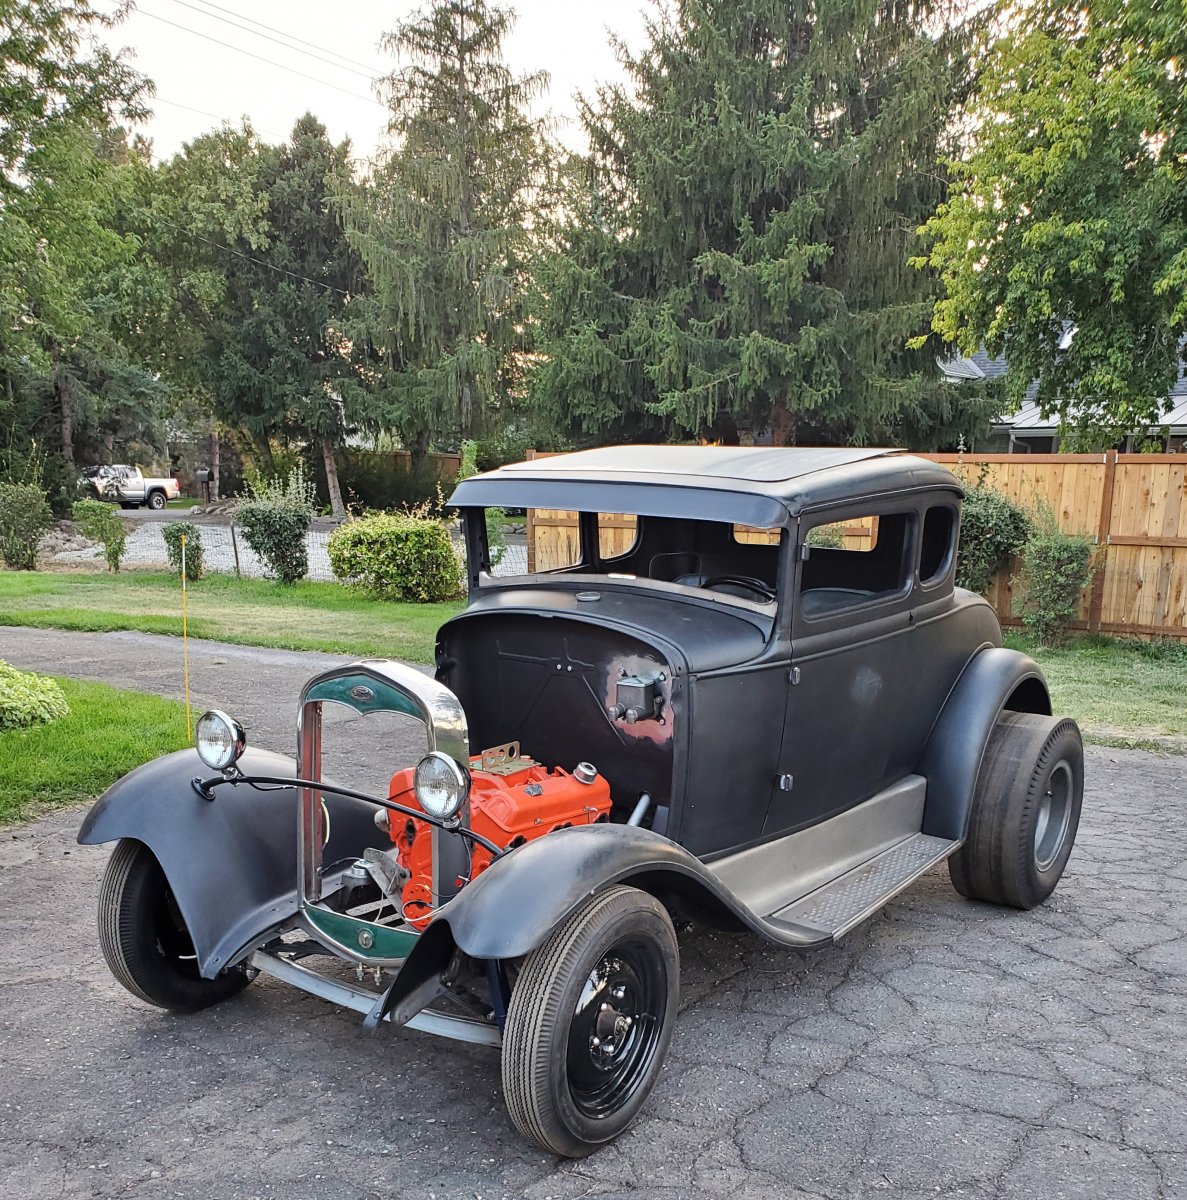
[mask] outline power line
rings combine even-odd
[[[140,14],[193,35],[197,36],[256,60],[289,72],[300,77],[344,93],[382,108],[387,108],[374,98],[357,93],[333,83],[298,70],[204,33],[172,21],[143,9],[139,9]]]
[[[307,283],[342,296],[349,298],[352,293],[281,267],[276,266],[217,242],[179,226],[165,218],[157,216],[156,220],[184,235],[262,267]]]
[[[184,0],[173,0],[173,2],[211,19],[219,21],[281,46],[293,52],[304,54],[336,69],[347,71],[365,78],[370,82],[374,77],[372,73],[339,63],[312,50],[302,48],[265,33],[259,32],[235,20],[217,15]]]
[[[370,78],[383,73],[381,68],[358,61],[341,54],[327,47],[317,45],[288,32],[266,24],[239,12],[228,9],[210,0],[197,0],[206,9],[214,9],[245,21],[259,28],[281,36],[301,45],[323,52],[361,69]]]
[[[233,125],[245,115],[250,122],[250,117],[244,114],[239,118],[235,118],[201,109],[156,95],[152,99],[152,104],[161,103],[193,113],[204,116],[223,123]],[[289,135],[279,133],[274,130],[265,129],[252,124],[252,128],[257,131],[283,140]]]

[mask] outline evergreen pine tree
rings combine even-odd
[[[503,40],[512,23],[511,13],[480,0],[438,0],[389,33],[385,45],[404,64],[382,82],[390,107],[390,146],[361,188],[346,188],[341,196],[350,238],[367,265],[376,297],[363,331],[381,367],[387,396],[387,422],[417,459],[435,435],[455,438],[480,428],[484,414],[508,406],[519,379],[526,340],[521,302],[533,198],[544,164],[540,125],[527,114],[528,103],[546,82],[543,74],[514,78],[501,57]]]
[[[776,443],[897,441],[919,446],[943,445],[987,426],[987,402],[943,385],[931,352],[907,349],[908,339],[928,329],[935,277],[910,268],[917,228],[942,196],[944,183],[936,164],[961,66],[958,24],[944,22],[937,0],[751,0],[678,0],[649,24],[650,44],[636,56],[619,47],[630,85],[604,88],[582,110],[591,153],[570,165],[573,183],[553,250],[539,266],[534,306],[541,363],[531,389],[536,411],[562,435],[589,440],[620,436],[744,438],[769,426]]]

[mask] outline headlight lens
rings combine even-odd
[[[439,820],[448,820],[457,814],[467,798],[470,785],[470,772],[454,759],[444,753],[433,751],[426,755],[417,765],[414,776],[414,788],[417,800],[425,812]]]
[[[212,710],[203,714],[197,722],[195,738],[196,749],[204,764],[214,770],[222,771],[233,765],[246,749],[246,737],[242,726],[230,716],[218,710]]]

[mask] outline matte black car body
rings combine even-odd
[[[600,896],[625,887],[656,897],[669,910],[797,948],[820,947],[842,936],[932,866],[961,851],[977,804],[988,804],[982,761],[1010,713],[1029,714],[1062,748],[1075,796],[1009,799],[1056,813],[1071,832],[1046,892],[1062,872],[1078,816],[1082,770],[1066,729],[1053,719],[1046,682],[1032,659],[1002,647],[998,620],[986,600],[953,585],[962,488],[950,471],[921,458],[882,450],[774,450],[647,446],[590,451],[518,464],[461,482],[450,500],[465,529],[469,603],[437,636],[435,681],[397,663],[364,661],[316,676],[301,695],[297,761],[252,754],[223,779],[206,779],[192,752],[157,760],[114,786],[87,819],[79,840],[134,839],[160,861],[190,933],[203,978],[245,963],[382,1020],[497,1044],[515,1008],[513,982]],[[517,742],[547,768],[593,762],[610,785],[610,823],[559,829],[502,852],[471,881],[468,816],[433,828],[435,910],[427,927],[372,923],[349,910],[354,879],[391,842],[370,820],[376,800],[331,785],[320,777],[320,712],[327,702],[419,716],[434,747],[468,767],[472,750]],[[486,509],[558,510],[573,513],[580,537],[575,560],[555,570],[503,576],[490,570]],[[317,975],[298,960],[327,952],[387,975],[380,994]],[[519,1128],[560,1153],[586,1153],[600,1138],[587,1130],[553,1135],[512,1107]],[[634,542],[610,555],[599,533],[602,514],[631,514]],[[442,1014],[439,1000],[485,995],[486,1014]],[[860,526],[861,553],[837,544]],[[285,809],[299,812],[295,826],[276,836]],[[643,929],[655,912],[631,909]],[[306,934],[297,951],[281,939]]]

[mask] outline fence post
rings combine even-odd
[[[230,533],[235,565],[236,576],[241,577],[240,563],[234,522],[232,521],[230,528]]]
[[[1105,453],[1105,466],[1096,539],[1099,557],[1090,600],[1087,625],[1090,632],[1099,634],[1102,619],[1105,578],[1108,562],[1108,553],[1116,474],[1119,452],[1113,448]]]

